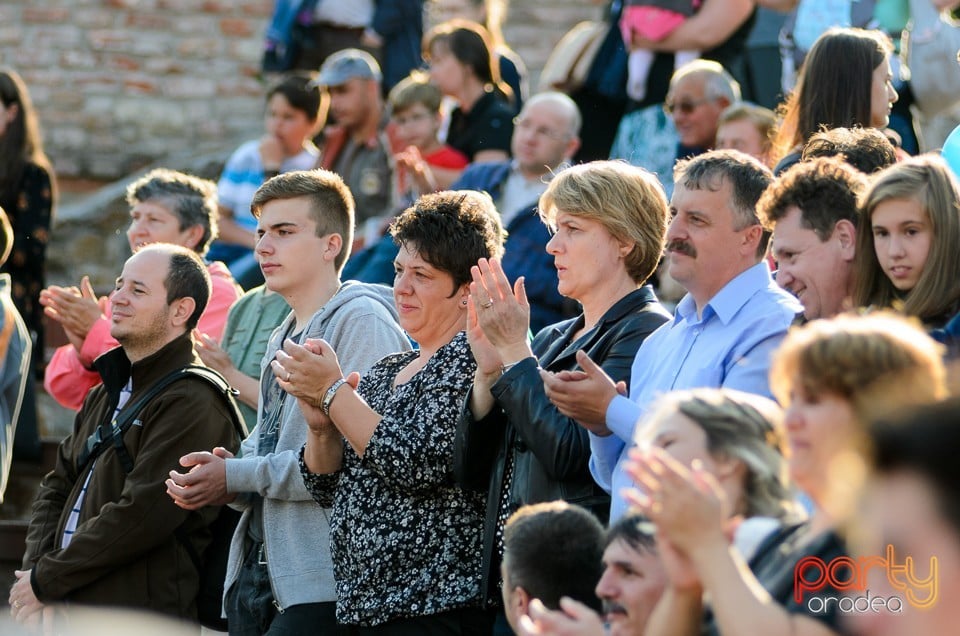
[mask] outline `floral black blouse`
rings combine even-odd
[[[404,384],[393,386],[395,376],[419,354],[412,352],[389,355],[377,363],[362,379],[357,391],[382,417],[361,459],[346,443],[342,471],[328,475],[309,474],[301,456],[301,468],[307,488],[320,505],[333,508],[331,523],[331,548],[338,593],[337,618],[343,624],[370,626],[405,617],[428,615],[480,604],[481,541],[486,493],[462,490],[453,483],[452,464],[455,430],[460,408],[473,381],[475,364],[464,332],[436,352],[425,367]]]
[[[0,271],[10,274],[12,282],[12,298],[34,338],[33,366],[41,377],[44,365],[43,350],[44,342],[43,319],[43,309],[39,304],[39,293],[45,286],[46,252],[53,214],[53,198],[51,176],[45,168],[33,163],[26,163],[19,185],[13,192],[0,193],[0,206],[6,211],[13,230],[14,240],[10,256]]]

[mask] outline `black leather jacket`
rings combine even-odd
[[[536,336],[531,346],[536,357],[523,360],[507,371],[491,389],[498,406],[480,421],[475,420],[469,408],[469,394],[461,410],[454,453],[454,475],[462,487],[487,490],[488,496],[484,531],[482,587],[485,605],[499,605],[499,553],[495,535],[507,453],[514,454],[514,475],[511,483],[510,502],[513,510],[527,504],[561,499],[590,509],[605,524],[609,511],[609,496],[594,483],[588,469],[590,447],[587,431],[573,420],[561,414],[546,397],[537,365],[552,372],[577,369],[575,353],[582,348],[614,381],[625,380],[629,386],[631,367],[637,350],[646,337],[671,317],[659,303],[651,287],[645,286],[624,297],[606,312],[596,326],[574,342],[572,336],[584,324],[582,316],[547,327]]]

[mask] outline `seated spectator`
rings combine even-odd
[[[864,174],[870,175],[892,165],[898,160],[896,148],[885,133],[875,128],[852,127],[837,127],[814,133],[803,147],[801,161],[807,161],[820,157],[829,157],[836,156]]]
[[[219,218],[218,222],[219,236],[210,248],[209,259],[224,261],[242,288],[249,289],[264,281],[253,253],[256,239],[256,220],[250,212],[250,204],[254,193],[263,182],[281,172],[310,169],[317,163],[318,151],[310,139],[319,131],[320,91],[312,82],[312,74],[300,73],[285,77],[273,85],[267,92],[265,123],[266,133],[260,139],[247,142],[238,148],[227,161],[218,183]]]
[[[202,256],[206,254],[212,240],[217,236],[216,187],[212,182],[167,169],[157,169],[128,186],[127,193],[131,222],[126,233],[131,251],[135,252],[143,246],[152,243],[170,243],[191,249]],[[93,366],[94,359],[120,344],[110,335],[111,309],[106,298],[97,298],[88,277],[84,276],[79,288],[52,286],[42,292],[41,297],[47,316],[61,324],[70,343],[56,350],[46,370],[44,387],[63,407],[78,410],[88,391],[102,382],[100,376]],[[222,335],[229,309],[241,292],[223,262],[205,262],[211,281],[211,296],[197,326],[200,331],[218,339]]]
[[[898,415],[887,415],[872,424],[868,430],[873,467],[865,495],[864,515],[858,525],[867,540],[861,551],[864,556],[885,555],[888,544],[895,546],[899,563],[908,557],[918,564],[917,573],[927,573],[930,562],[935,559],[937,566],[936,592],[917,592],[917,600],[926,604],[922,609],[905,602],[902,612],[894,616],[887,612],[865,612],[854,617],[854,625],[861,633],[882,636],[907,636],[915,634],[946,636],[953,634],[960,619],[960,606],[955,601],[960,593],[957,576],[960,566],[960,521],[956,512],[960,509],[957,486],[960,481],[955,451],[959,446],[960,399],[952,398],[941,403],[910,410]],[[867,581],[871,594],[888,598],[903,592],[892,587],[882,568],[873,568]]]
[[[600,610],[600,603],[594,591],[602,572],[601,560],[604,541],[604,529],[598,520],[587,511],[564,502],[552,502],[524,506],[509,517],[504,528],[504,557],[502,565],[502,596],[507,619],[511,628],[516,630],[521,617],[527,616],[530,602],[536,598],[548,609],[558,610],[562,598],[574,600],[596,611]]]
[[[740,86],[719,63],[707,60],[695,60],[677,70],[671,78],[669,91],[664,106],[665,111],[672,117],[678,134],[680,147],[677,158],[696,155],[716,147],[716,137],[720,121],[720,116],[724,109],[740,100]]]
[[[545,396],[541,368],[557,373],[579,369],[578,352],[586,352],[617,382],[629,382],[631,361],[642,340],[670,318],[646,283],[662,253],[667,221],[666,199],[652,174],[620,162],[604,161],[569,168],[555,177],[539,201],[544,220],[555,232],[546,250],[555,260],[560,294],[579,302],[584,310],[578,317],[543,328],[530,344],[528,338],[531,310],[522,277],[512,286],[498,261],[482,261],[473,270],[471,294],[478,302],[469,307],[467,336],[478,364],[469,398],[461,409],[454,459],[455,476],[462,485],[488,491],[483,550],[483,588],[487,604],[498,604],[499,563],[503,550],[503,523],[521,505],[562,499],[589,509],[604,522],[609,515],[609,497],[594,483],[589,473],[589,439],[586,430],[559,411]],[[534,107],[536,97],[529,101],[526,108]]]
[[[749,103],[739,102],[729,106],[720,114],[716,136],[715,148],[740,150],[756,158],[766,165],[772,168],[772,134],[777,122],[774,111]]]
[[[644,167],[659,176],[669,196],[672,191],[672,173],[675,161],[694,153],[686,140],[679,146],[676,119],[663,110],[664,103],[674,103],[668,93],[674,91],[674,52],[687,49],[703,51],[701,57],[718,63],[728,70],[742,69],[744,44],[754,21],[755,3],[751,0],[704,0],[698,12],[674,30],[670,35],[659,41],[638,37],[633,38],[633,47],[657,51],[648,80],[644,100],[630,103],[617,131],[609,156],[626,160],[632,164]],[[713,129],[709,136],[709,143],[701,141],[694,144],[703,148],[713,147],[717,116],[724,106],[740,99],[739,86],[735,96],[728,93],[729,101],[715,110],[716,100],[704,99],[720,94],[703,95],[694,85],[690,99],[705,101],[688,102],[683,117],[684,127],[702,130],[704,118]]]
[[[775,174],[779,174],[800,160],[803,146],[816,133],[824,128],[864,126],[882,129],[887,127],[892,106],[899,98],[892,84],[893,77],[890,65],[891,44],[884,34],[877,31],[835,28],[827,31],[816,40],[806,57],[795,88],[781,108],[782,122],[774,140],[774,155],[778,162],[774,170]]]
[[[393,158],[396,162],[395,179],[397,186],[395,197],[402,209],[413,204],[419,195],[449,189],[469,163],[467,157],[450,146],[440,142],[438,136],[442,122],[441,105],[442,95],[437,87],[430,83],[427,74],[415,72],[400,82],[390,93],[388,98],[394,134],[399,147]]]
[[[453,20],[433,27],[424,38],[423,57],[429,63],[431,80],[438,86],[443,94],[454,99],[456,104],[451,114],[445,142],[465,155],[473,163],[508,160],[514,113],[512,90],[501,80],[498,68],[493,62],[489,35],[480,24],[464,20]]]
[[[328,93],[330,114],[336,123],[324,130],[320,158],[317,166],[339,174],[350,188],[356,203],[356,222],[357,231],[352,248],[356,251],[366,243],[373,243],[382,233],[388,216],[392,211],[392,169],[390,163],[389,144],[382,132],[383,101],[381,95],[381,70],[375,59],[363,50],[345,49],[330,56],[321,67],[316,81]]]
[[[960,200],[960,187],[945,162],[936,155],[922,155],[894,165],[876,174],[863,198],[863,219],[858,228],[855,267],[857,278],[853,298],[855,307],[893,308],[921,320],[928,329],[940,330],[938,339],[952,345],[960,333],[955,324],[947,328],[960,309],[960,216],[957,211]]]
[[[569,161],[579,146],[579,132],[582,120],[575,104],[568,96],[555,92],[537,94],[530,99],[517,119],[510,141],[514,159],[470,166],[455,184],[453,188],[486,191],[493,197],[507,233],[503,268],[511,282],[524,275],[525,289],[531,310],[531,327],[535,333],[548,325],[576,314],[577,310],[558,293],[553,256],[544,249],[551,236],[537,214],[538,200],[552,179]]]
[[[11,279],[9,274],[3,273],[0,277],[0,504],[2,504],[11,466],[15,434],[20,416],[26,385],[32,371],[30,366],[32,343],[29,332],[13,301],[11,294]],[[13,231],[5,212],[0,207],[0,268],[5,263],[11,252],[14,241]]]
[[[401,325],[420,350],[385,356],[360,379],[355,373],[345,379],[335,353],[324,340],[308,339],[303,347],[288,341],[271,364],[281,387],[296,397],[310,428],[300,466],[308,490],[322,507],[333,507],[330,522],[332,559],[337,586],[337,620],[350,629],[363,634],[489,633],[493,616],[480,607],[480,574],[484,495],[456,486],[452,469],[457,417],[475,375],[476,364],[463,331],[470,297],[470,268],[481,258],[497,258],[502,254],[503,230],[489,196],[463,191],[424,195],[390,227],[401,248],[396,260],[396,278],[393,290]]]
[[[805,320],[830,317],[851,308],[854,282],[857,227],[860,223],[859,197],[867,187],[867,180],[865,176],[839,159],[823,158],[803,162],[789,169],[763,193],[757,205],[758,215],[765,228],[772,233],[771,252],[778,265],[776,280],[779,285],[794,294],[801,301]]]
[[[671,546],[670,583],[646,635],[693,633],[702,618],[704,595],[708,594],[717,632],[724,634],[794,634],[798,636],[839,633],[840,613],[835,603],[810,604],[813,570],[797,578],[795,565],[804,557],[816,557],[826,562],[847,555],[844,539],[838,534],[838,526],[852,506],[857,484],[833,477],[859,455],[865,421],[877,410],[930,402],[945,396],[945,373],[938,345],[915,326],[894,316],[880,314],[866,317],[846,316],[812,322],[790,333],[774,360],[770,380],[779,399],[785,403],[790,477],[812,502],[813,512],[809,522],[789,527],[759,548],[748,569],[738,550],[731,550],[724,529],[724,510],[737,508],[705,465],[688,467],[659,449],[634,454],[630,471],[645,492],[636,491],[631,499],[656,525],[659,546]],[[828,582],[817,594],[838,597],[843,593]]]
[[[547,325],[578,314],[575,303],[564,299],[558,291],[553,256],[544,249],[551,236],[537,214],[538,199],[546,189],[550,179],[562,169],[576,151],[581,120],[576,106],[569,97],[560,93],[550,92],[537,95],[528,100],[512,132],[511,143],[515,159],[470,165],[452,187],[456,190],[474,190],[487,192],[492,196],[508,234],[502,266],[510,280],[525,276],[525,287],[531,310],[531,327],[535,333]],[[357,264],[348,267],[344,276],[370,282],[393,283],[393,262],[399,248],[388,235],[372,247],[359,255]]]
[[[515,113],[519,113],[529,94],[527,68],[518,54],[507,44],[501,28],[507,17],[509,0],[432,0],[430,10],[435,23],[447,22],[456,18],[463,18],[483,25],[489,34],[493,52],[494,64],[498,67],[500,78],[510,87],[513,96]]]
[[[269,340],[274,330],[290,312],[290,308],[282,296],[262,285],[247,292],[230,307],[222,337],[219,341],[207,334],[200,333],[197,337],[196,349],[204,364],[220,372],[237,392],[236,397],[248,431],[253,431],[257,422],[256,410],[259,396],[259,382],[261,362]]]

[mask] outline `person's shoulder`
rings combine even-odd
[[[227,162],[227,167],[236,167],[242,164],[245,165],[255,162],[259,163],[259,153],[260,139],[253,139],[245,142],[238,146],[230,156]]]
[[[452,189],[464,188],[469,189],[476,186],[466,184],[474,184],[495,177],[499,177],[505,180],[508,175],[511,163],[510,160],[475,163],[470,163],[455,184],[453,184]]]
[[[794,322],[797,314],[803,311],[802,305],[797,298],[790,293],[772,282],[762,289],[749,300],[747,304],[766,308],[765,310],[759,309],[751,309],[750,313],[755,314],[759,317],[766,316],[772,319],[779,318],[788,326]]]

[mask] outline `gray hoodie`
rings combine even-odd
[[[274,376],[269,366],[294,320],[292,312],[273,333],[261,363],[261,391],[258,410],[258,425],[241,445],[241,456],[226,461],[227,491],[239,494],[232,506],[243,512],[231,545],[224,588],[226,593],[237,577],[245,554],[244,541],[255,505],[262,503],[264,546],[274,599],[283,608],[300,604],[336,601],[336,593],[329,543],[329,510],[318,506],[304,486],[298,463],[299,453],[306,440],[307,425],[294,399],[285,400],[275,452],[261,456],[257,454],[260,424],[263,419],[264,395]],[[348,280],[325,305],[315,313],[298,339],[321,338],[329,342],[336,353],[344,374],[356,371],[363,373],[386,354],[410,350],[410,342],[399,326],[390,288]]]

